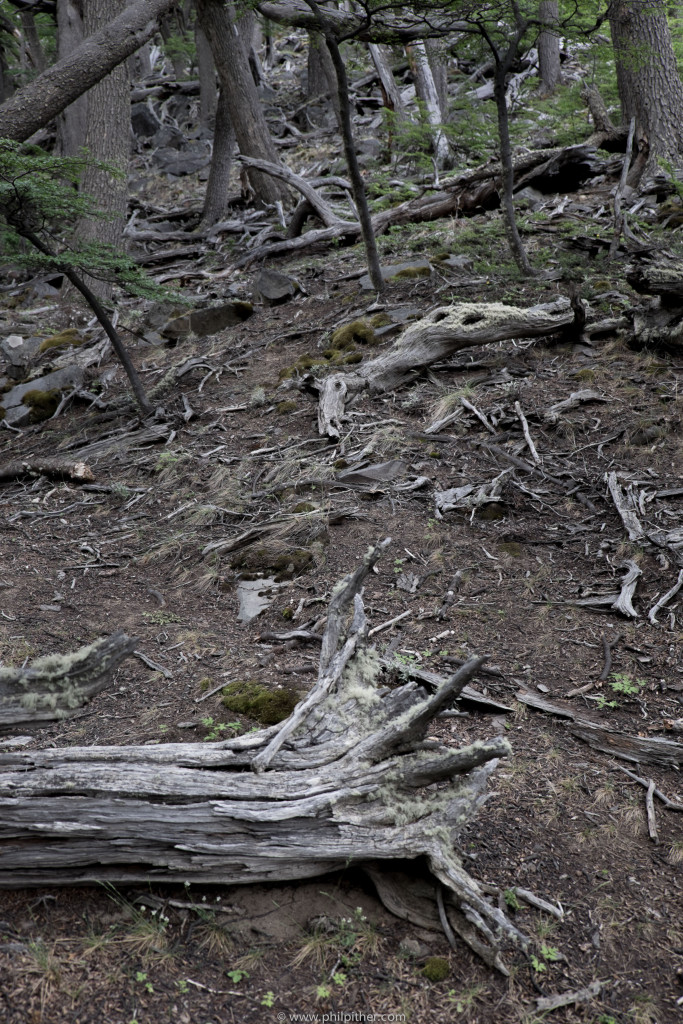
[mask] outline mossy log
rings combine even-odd
[[[452,928],[489,963],[505,971],[499,952],[509,943],[525,944],[524,938],[465,871],[455,851],[457,837],[486,799],[486,783],[499,758],[511,753],[505,737],[451,747],[425,737],[432,719],[458,695],[484,659],[472,658],[432,694],[412,681],[393,689],[380,684],[382,670],[377,652],[366,647],[368,629],[359,589],[388,541],[368,552],[358,569],[334,589],[322,643],[318,681],[308,695],[282,724],[224,742],[36,750],[0,753],[0,887],[153,882],[240,884],[314,877],[355,864],[381,874],[382,863],[419,860],[428,864]],[[400,913],[412,919],[407,901]]]
[[[353,373],[334,373],[316,382],[319,394],[318,423],[320,434],[333,438],[340,437],[347,398],[366,389],[379,392],[390,390],[416,376],[426,367],[461,349],[507,339],[536,337],[552,334],[566,329],[573,323],[575,315],[568,298],[562,297],[555,301],[525,309],[496,303],[463,303],[448,307],[440,307],[408,327],[391,347],[372,360],[364,361]]]
[[[136,642],[121,632],[104,638],[67,655],[50,655],[37,660],[27,667],[18,668],[6,667],[0,669],[0,732],[30,729],[71,716],[93,696],[110,684],[115,669],[134,649]]]

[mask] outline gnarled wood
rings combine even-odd
[[[335,373],[317,382],[319,393],[318,426],[321,434],[335,438],[340,436],[347,396],[368,388],[374,391],[390,390],[420,373],[423,368],[447,357],[460,349],[506,339],[541,336],[554,333],[569,326],[575,318],[569,300],[563,297],[555,301],[526,309],[495,303],[465,303],[439,308],[407,328],[392,347],[375,358],[363,363],[352,373]]]
[[[51,655],[37,660],[27,667],[17,668],[0,668],[0,732],[39,726],[48,722],[70,717],[91,697],[110,684],[113,673],[119,665],[134,649],[136,642],[121,632],[102,639],[69,655]]]
[[[447,890],[453,926],[487,961],[502,968],[498,953],[506,942],[525,943],[525,939],[466,873],[454,851],[457,836],[486,798],[486,782],[498,759],[511,751],[502,736],[453,748],[425,738],[431,719],[460,693],[483,659],[472,659],[430,694],[412,681],[393,690],[376,687],[381,668],[376,652],[366,648],[367,626],[359,587],[381,551],[370,549],[361,566],[335,589],[322,647],[319,679],[311,694],[282,725],[226,742],[134,747],[66,748],[0,754],[0,886],[158,881],[234,884],[310,877],[369,860],[377,872],[381,861],[425,857],[431,871]]]

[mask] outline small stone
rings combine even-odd
[[[180,730],[185,730],[192,729],[196,728],[198,723],[193,721],[184,721],[182,722],[178,722],[175,727]]]
[[[273,306],[283,304],[295,296],[301,289],[297,281],[286,275],[274,270],[264,269],[259,272],[254,281],[253,286],[254,295],[266,304]]]
[[[383,280],[386,281],[419,279],[429,277],[433,271],[430,262],[426,259],[419,259],[395,265],[388,265],[380,268]],[[361,289],[367,291],[374,290],[369,274],[361,277],[359,282]]]
[[[399,948],[401,953],[412,958],[418,959],[428,956],[431,951],[426,945],[414,938],[406,938],[401,941]]]

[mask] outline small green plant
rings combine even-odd
[[[603,710],[609,708],[616,708],[619,706],[617,700],[608,701],[603,695],[599,695],[595,698],[596,702],[596,706],[599,710]]]
[[[213,741],[219,739],[222,734],[228,730],[235,732],[241,731],[241,726],[239,722],[223,723],[217,723],[212,716],[208,716],[201,719],[202,725],[209,730],[210,730],[204,738],[207,741]]]
[[[562,958],[559,951],[554,947],[543,943],[540,948],[540,957],[532,953],[530,957],[531,966],[535,972],[540,973],[547,971],[547,963],[557,961]]]
[[[321,1001],[329,999],[332,993],[331,988],[325,984],[321,984],[316,987],[316,998]]]
[[[272,1008],[275,1002],[275,995],[270,989],[262,996],[261,1001],[261,1005],[268,1008]]]
[[[531,965],[534,971],[538,973],[546,972],[547,968],[546,964],[534,954],[531,954],[530,959]]]
[[[187,994],[189,990],[188,982],[184,979],[178,979],[176,983],[178,989],[181,994]]]
[[[347,976],[345,973],[338,971],[333,974],[332,979],[337,986],[343,987],[347,980]]]
[[[546,961],[551,962],[558,961],[561,957],[561,955],[557,949],[544,943],[541,947],[541,954]]]
[[[243,980],[249,977],[249,973],[245,970],[238,969],[234,969],[226,972],[227,977],[235,984],[239,984]]]
[[[144,985],[145,990],[150,994],[154,992],[154,988],[152,984],[148,979],[147,972],[137,971],[135,975],[135,979],[137,983]]]
[[[507,906],[512,910],[516,911],[520,909],[520,902],[514,889],[507,889],[504,893],[504,899]]]
[[[645,681],[640,679],[634,679],[626,673],[615,673],[610,674],[610,686],[615,693],[631,696],[639,693],[641,688],[645,686]]]

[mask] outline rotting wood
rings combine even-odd
[[[72,716],[92,697],[111,683],[113,674],[119,665],[134,650],[135,642],[123,633],[116,633],[67,655],[51,655],[38,659],[28,666],[20,668],[0,667],[0,733],[12,730],[36,727]]]
[[[0,482],[6,482],[40,476],[53,480],[67,480],[74,483],[93,483],[96,478],[91,468],[83,461],[69,461],[61,459],[27,459],[11,461],[0,467]]]
[[[602,983],[599,981],[595,981],[585,988],[578,990],[562,993],[552,996],[543,996],[536,999],[536,1012],[548,1013],[556,1009],[579,1003],[586,1003],[598,997],[602,989]]]
[[[680,590],[683,585],[683,569],[681,569],[678,576],[676,583],[663,595],[656,602],[651,608],[648,613],[648,620],[653,625],[657,625],[657,614]]]
[[[654,794],[655,784],[653,780],[649,780],[645,799],[649,838],[657,845],[659,844],[659,839],[658,835],[654,805]]]
[[[446,888],[449,923],[486,961],[504,969],[499,953],[509,944],[526,945],[526,939],[465,871],[455,852],[458,834],[485,800],[487,780],[500,758],[510,754],[509,742],[501,736],[453,748],[424,738],[432,720],[457,697],[484,659],[474,658],[429,694],[413,682],[391,689],[376,686],[381,669],[376,651],[366,648],[367,624],[359,589],[385,544],[370,549],[359,568],[334,589],[321,651],[318,682],[286,722],[260,732],[216,743],[123,747],[61,748],[0,753],[0,886],[173,882],[233,884],[304,878],[370,862],[381,875],[380,861],[425,859],[432,876]]]
[[[428,222],[439,219],[499,207],[502,167],[497,163],[486,163],[443,181],[439,190],[425,194],[373,215],[372,224],[375,234],[382,234],[392,226]],[[593,147],[584,143],[573,146],[540,150],[522,154],[514,160],[515,192],[525,187],[548,183],[562,174],[573,173],[578,187],[588,177],[607,172],[610,168],[609,163],[598,158]],[[360,235],[360,226],[357,222],[314,229],[299,237],[269,242],[256,248],[235,262],[233,269],[246,266],[257,260],[288,254],[346,237],[350,239]]]
[[[418,375],[426,367],[461,349],[507,339],[540,337],[560,331],[573,322],[574,315],[569,300],[562,297],[551,303],[541,304],[526,309],[495,303],[463,303],[448,307],[440,307],[408,327],[391,347],[373,359],[361,363],[356,371],[349,373],[335,373],[314,382],[319,394],[318,425],[320,434],[336,439],[341,436],[347,398],[368,389],[377,392],[390,390]]]
[[[657,797],[664,805],[668,809],[683,812],[683,803],[678,803],[669,799],[662,791],[655,787],[652,794]],[[646,789],[648,789],[652,780],[648,780],[641,777],[621,766],[617,766],[619,770],[635,781]]]
[[[683,765],[683,744],[660,738],[647,738],[619,732],[581,715],[570,704],[561,704],[546,699],[534,693],[525,690],[516,693],[516,699],[530,707],[555,715],[569,719],[567,727],[572,734],[588,743],[591,747],[627,761],[667,765],[677,767]]]

